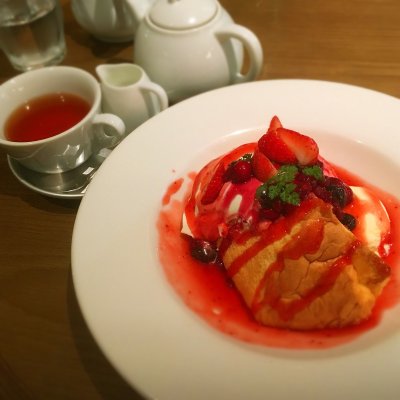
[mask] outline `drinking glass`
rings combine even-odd
[[[0,0],[0,46],[15,69],[21,71],[25,71],[45,66],[57,64],[63,60],[66,49],[64,37],[63,17],[61,8],[58,0]]]

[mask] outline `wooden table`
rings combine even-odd
[[[33,192],[18,182],[9,170],[4,152],[0,152],[0,399],[140,399],[139,395],[126,384],[105,358],[86,327],[78,306],[71,277],[70,250],[72,231],[79,201],[52,199]],[[248,0],[225,0],[220,1],[236,22],[252,29],[261,40],[265,59],[260,79],[289,78],[306,78],[345,82],[370,88],[400,97],[400,1],[396,0]],[[93,73],[97,64],[109,62],[132,61],[133,44],[106,44],[95,40],[77,25],[71,13],[69,1],[62,0],[68,53],[62,64],[77,66]],[[0,83],[17,74],[0,53]]]

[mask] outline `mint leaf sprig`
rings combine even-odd
[[[324,179],[323,170],[319,165],[308,166],[302,168],[296,165],[289,165],[282,165],[276,174],[258,188],[256,192],[256,197],[262,208],[273,208],[274,203],[278,201],[294,206],[298,206],[301,201],[301,195],[295,190],[297,189],[296,178],[298,174],[303,174],[310,177],[313,180],[320,181]]]
[[[301,172],[304,174],[314,178],[318,181],[322,181],[324,178],[324,176],[322,168],[318,165],[314,165],[310,166],[302,167]]]

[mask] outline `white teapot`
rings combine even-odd
[[[169,97],[169,101],[173,103],[202,92],[227,85],[254,80],[262,69],[263,55],[261,44],[253,32],[242,26],[235,24],[229,15],[216,0],[157,0],[147,13],[140,23],[135,35],[134,54],[133,58],[134,62],[144,68],[152,81],[157,83],[165,89]],[[243,48],[248,52],[249,66],[245,74],[241,73],[243,61]]]
[[[140,22],[150,7],[154,2],[154,0],[71,0],[71,6],[72,12],[76,20],[81,27],[100,40],[108,42],[119,42],[132,41],[137,27]]]

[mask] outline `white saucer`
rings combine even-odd
[[[23,184],[29,188],[37,192],[50,197],[59,198],[78,199],[82,198],[86,191],[88,185],[96,172],[106,157],[110,154],[111,150],[105,149],[100,153],[92,156],[85,162],[81,165],[70,171],[59,173],[40,173],[27,168],[14,159],[8,156],[8,163],[11,170],[15,177]]]

